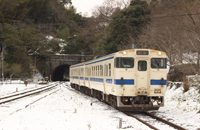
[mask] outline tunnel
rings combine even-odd
[[[69,81],[69,69],[70,65],[66,64],[62,64],[64,65],[57,66],[54,70],[53,69],[52,76],[51,80],[54,81]]]

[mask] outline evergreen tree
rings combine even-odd
[[[108,27],[108,29],[113,40],[119,45],[121,44],[123,49],[123,45],[127,45],[128,43],[133,44],[137,44],[136,42],[139,34],[140,34],[145,25],[150,21],[150,19],[149,14],[150,16],[150,11],[148,6],[146,2],[139,0],[132,0],[129,7],[128,8],[121,11],[120,12],[119,14],[114,17]]]

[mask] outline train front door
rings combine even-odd
[[[141,58],[137,60],[136,58],[137,69],[136,84],[137,88],[136,91],[136,95],[147,95],[149,82],[149,60],[144,58],[145,59],[141,59]]]

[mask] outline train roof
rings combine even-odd
[[[95,63],[93,62],[98,61],[104,59],[108,57],[113,57],[111,56],[115,57],[113,56],[118,53],[129,52],[133,52],[139,50],[143,51],[141,50],[147,50],[152,53],[156,53],[160,52],[164,55],[166,55],[166,53],[162,51],[150,49],[146,49],[140,48],[142,49],[129,49],[115,52],[107,55],[98,57],[97,55],[97,58],[92,60],[80,63],[73,65],[69,66],[72,68],[72,67],[76,67],[86,65],[91,63]]]

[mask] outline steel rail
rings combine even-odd
[[[156,116],[151,114],[147,112],[144,112],[145,115],[150,116],[150,117],[162,122],[176,129],[181,130],[186,130],[186,129],[173,123],[168,121]]]
[[[185,130],[187,129],[183,128],[182,127],[167,121],[163,119],[149,113],[145,112],[143,112],[146,116],[150,116],[150,117],[155,119],[159,121],[172,127],[179,130]],[[119,109],[115,108],[116,109],[128,116],[132,117],[136,119],[147,126],[155,130],[159,130],[159,129],[146,122],[141,119],[140,119],[137,117],[129,113],[124,111],[120,111]],[[111,106],[108,102],[102,101],[100,102],[102,102],[110,106]],[[66,85],[66,86],[70,87],[71,86]],[[85,94],[84,92],[83,94]]]
[[[52,85],[51,83],[51,85],[40,88],[35,89],[31,91],[23,92],[19,94],[15,94],[15,96],[9,96],[6,98],[8,98],[7,101],[5,97],[4,100],[5,98],[5,101],[1,101],[2,99],[0,101],[0,104],[8,103],[9,102],[19,99],[26,97],[31,95],[40,93],[53,88],[57,86],[59,84],[54,84]],[[12,98],[10,97],[12,97],[14,98]],[[10,98],[12,99],[8,99]]]
[[[159,130],[159,129],[146,122],[131,114],[130,113],[121,111],[123,113],[127,115],[128,116],[132,117],[136,119],[147,126],[155,130]]]
[[[12,97],[24,94],[30,92],[37,90],[43,89],[44,88],[48,86],[44,86],[45,87],[35,88],[37,89],[32,89],[27,91],[19,92],[15,94],[11,94],[5,95],[1,97],[0,96],[0,100]],[[51,84],[49,86],[50,86],[55,84]]]

